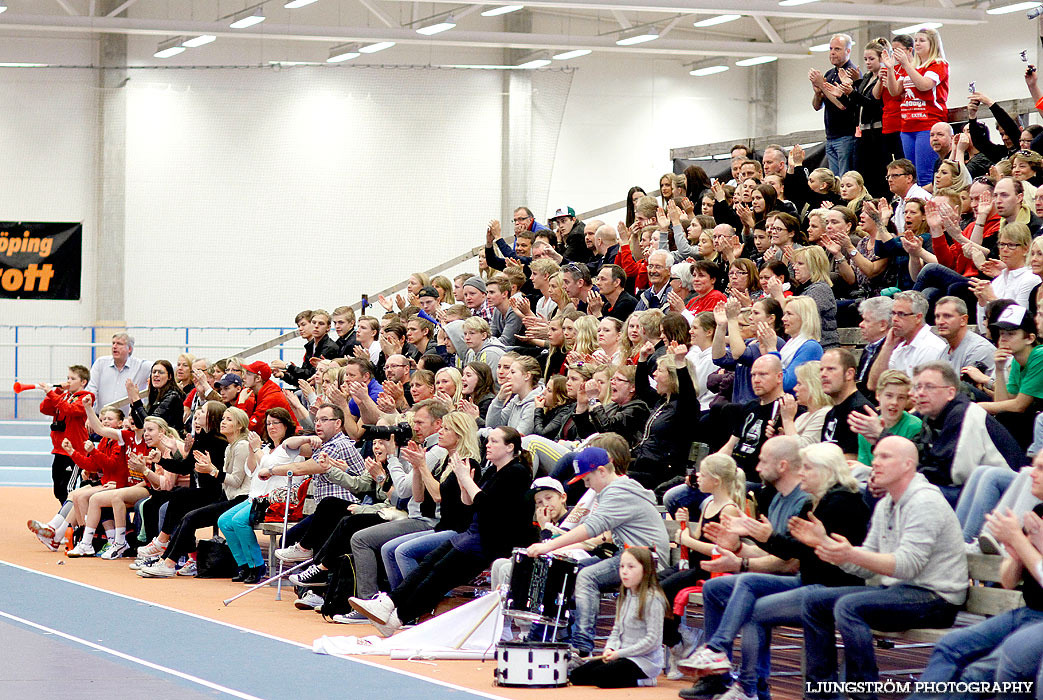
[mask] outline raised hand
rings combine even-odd
[[[391,302],[381,293],[378,297],[378,303],[388,312],[393,312],[393,306]]]
[[[870,443],[874,443],[881,437],[883,430],[883,423],[878,413],[871,406],[865,406],[862,412],[852,411],[848,416],[848,424],[851,430],[857,434],[864,436]]]
[[[718,302],[715,306],[713,310],[714,319],[717,326],[723,326],[727,324],[729,317],[726,307],[726,302]]]
[[[71,455],[76,451],[72,443],[68,438],[63,438],[61,445],[64,451],[70,455]]]
[[[823,544],[828,535],[821,521],[810,511],[806,520],[796,516],[791,517],[788,522],[788,528],[789,534],[802,543],[812,548],[816,548]]]
[[[795,419],[799,406],[794,396],[788,393],[783,395],[782,399],[781,412],[782,416],[785,421],[791,422]]]
[[[805,151],[799,144],[795,144],[791,149],[788,155],[789,164],[794,167],[799,167],[803,164],[805,157]]]
[[[643,362],[647,361],[655,352],[655,347],[651,341],[646,341],[642,346],[639,351],[639,360]]]
[[[140,400],[140,391],[132,379],[127,379],[125,384],[127,395],[131,402],[131,404]],[[48,391],[48,387],[43,390]]]
[[[672,289],[667,293],[667,300],[670,310],[679,313],[683,312],[686,309],[684,301],[681,296]]]

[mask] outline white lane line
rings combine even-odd
[[[4,564],[23,571],[43,576],[98,592],[122,598],[138,603],[155,607],[211,623],[224,626],[238,631],[289,644],[312,651],[312,645],[302,643],[187,611],[120,593],[16,564],[5,560],[0,560],[0,564]],[[336,656],[336,658],[386,671],[493,700],[505,700],[504,696],[497,695],[390,666],[386,666],[360,657]]]
[[[24,625],[88,647],[93,649],[154,670],[171,675],[176,677],[228,695],[243,700],[263,700],[256,696],[232,689],[192,675],[138,658],[110,648],[28,620],[0,610],[0,616]]]

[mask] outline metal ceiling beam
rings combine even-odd
[[[779,34],[770,23],[766,17],[760,15],[752,17],[758,26],[772,43],[783,43],[783,41]]]
[[[616,34],[603,36],[455,30],[431,36],[420,36],[411,28],[343,27],[262,23],[246,29],[231,30],[226,22],[209,22],[186,20],[106,17],[74,17],[59,15],[11,15],[5,12],[0,18],[0,29],[7,30],[102,34],[108,33],[162,37],[209,34],[224,38],[247,40],[281,40],[330,43],[391,41],[404,44],[434,45],[532,50],[565,48],[629,54],[688,56],[712,55],[717,56],[750,57],[770,54],[785,58],[803,58],[809,55],[806,48],[797,44],[772,44],[766,42],[664,39],[633,46],[616,46]]]
[[[378,19],[382,23],[387,27],[394,27],[399,26],[399,23],[395,21],[386,13],[369,0],[359,0],[360,4]]]
[[[75,16],[79,14],[76,9],[69,4],[67,0],[56,0],[57,2],[68,15]]]
[[[137,0],[127,0],[106,15],[108,17],[114,17],[126,10],[137,2]]]
[[[740,13],[747,16],[816,18],[821,19],[855,19],[888,21],[896,23],[911,23],[927,21],[938,21],[949,24],[980,24],[987,20],[983,9],[969,9],[860,3],[820,2],[794,6],[780,6],[776,0],[746,0],[739,6],[732,0],[524,0],[528,9],[563,8],[604,11],[710,14]],[[463,4],[487,4],[489,0],[435,0]]]

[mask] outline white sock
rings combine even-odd
[[[92,543],[93,538],[96,531],[96,529],[88,526],[89,527],[85,527],[81,541],[84,542]]]
[[[66,501],[56,515],[47,523],[56,533],[65,529],[68,516],[72,512],[73,505],[71,501]]]
[[[126,544],[126,527],[116,527],[114,531],[114,543],[118,545],[122,545]]]
[[[109,542],[113,542],[115,538],[115,529],[106,529],[105,531],[106,537]]]

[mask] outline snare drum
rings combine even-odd
[[[572,596],[578,567],[575,561],[567,557],[552,554],[529,558],[525,549],[514,549],[512,559],[512,570],[508,594],[505,602],[506,614],[514,618],[555,626],[568,625],[568,602]]]
[[[550,688],[563,687],[568,684],[567,667],[571,654],[567,644],[553,643],[506,642],[497,644],[495,655],[497,666],[494,672],[494,685],[506,687]]]

